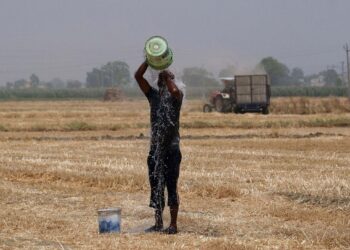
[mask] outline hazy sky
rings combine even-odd
[[[264,56],[273,56],[291,67],[300,66],[308,73],[316,73],[333,64],[338,67],[345,61],[345,53],[342,48],[345,43],[350,41],[349,25],[350,21],[350,0],[178,0],[174,1],[160,0],[0,0],[0,84],[23,78],[28,79],[31,73],[36,73],[41,79],[46,81],[56,77],[85,81],[87,71],[113,60],[124,60],[129,64],[132,73],[142,61],[144,44],[147,38],[153,35],[161,35],[166,37],[175,54],[173,68],[179,72],[186,66],[202,66],[216,72],[227,65],[232,64],[239,68],[254,67]]]

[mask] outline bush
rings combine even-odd
[[[347,88],[345,87],[271,87],[272,96],[275,97],[297,96],[319,97],[334,96],[347,96]]]
[[[90,89],[86,88],[78,89],[39,89],[34,88],[30,89],[0,89],[0,100],[15,100],[48,99],[102,99],[105,91],[105,89]]]
[[[95,130],[96,128],[96,126],[92,125],[82,121],[73,121],[65,126],[65,130],[70,131],[82,131]]]
[[[4,132],[7,131],[8,131],[6,127],[0,124],[0,131]]]

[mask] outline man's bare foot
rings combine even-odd
[[[170,225],[170,226],[162,231],[164,234],[177,234],[178,230],[177,232],[177,227],[172,225]]]
[[[146,233],[161,232],[163,230],[163,226],[153,225],[155,226],[152,226],[146,229],[145,230]]]

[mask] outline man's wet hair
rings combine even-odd
[[[161,71],[158,76],[158,79],[159,81],[163,80],[163,74],[165,74],[165,71]],[[171,71],[167,70],[167,71],[169,74],[172,80],[175,80],[175,76]]]

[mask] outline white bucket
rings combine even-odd
[[[106,209],[102,209],[98,210],[99,233],[119,233],[121,230],[121,208],[108,208]]]

